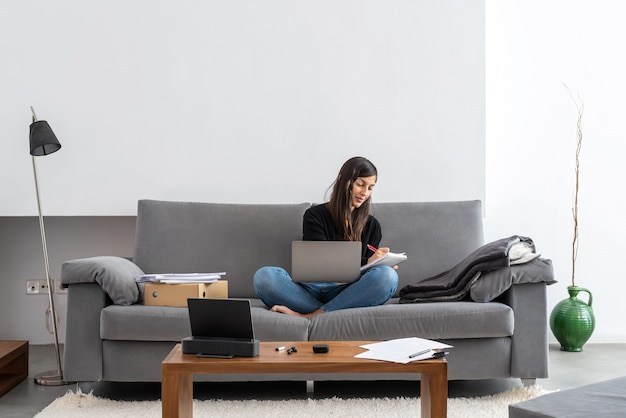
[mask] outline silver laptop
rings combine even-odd
[[[361,251],[362,247],[361,242],[351,241],[292,241],[292,267],[291,274],[294,282],[354,282],[360,278]]]
[[[250,341],[254,340],[254,334],[251,316],[250,304],[249,300],[243,299],[218,299],[188,298],[188,307],[192,336],[197,339],[214,339],[227,340]]]

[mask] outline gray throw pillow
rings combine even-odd
[[[488,302],[493,300],[510,288],[512,284],[545,282],[549,285],[555,283],[552,263],[550,259],[537,258],[527,263],[514,265],[484,273],[480,277],[470,288],[470,296],[473,301],[478,302]]]
[[[108,256],[98,256],[100,257],[85,258],[66,261],[62,264],[61,271],[62,282],[65,284],[94,281],[98,283],[112,300],[114,304],[121,305],[130,305],[137,302],[139,298],[139,289],[135,279],[136,277],[144,274],[142,270],[132,262],[122,257]]]

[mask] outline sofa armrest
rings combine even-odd
[[[61,268],[61,284],[68,288],[66,328],[64,351],[64,378],[70,381],[97,381],[102,378],[103,368],[103,343],[101,338],[100,321],[102,309],[111,304],[129,305],[139,300],[139,290],[135,278],[143,273],[135,264],[125,258],[104,256],[65,261]]]
[[[98,381],[102,378],[103,358],[102,341],[100,337],[100,316],[102,309],[112,302],[98,283],[91,283],[72,283],[68,287],[66,327],[64,350],[64,378],[68,381]]]
[[[514,313],[514,333],[512,337],[511,358],[511,376],[524,379],[529,378],[548,378],[548,349],[547,288],[546,283],[527,283],[525,284],[515,284],[503,294],[500,301],[510,306]]]

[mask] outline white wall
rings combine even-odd
[[[574,185],[574,163],[577,111],[563,83],[584,100],[583,133],[584,137],[580,159],[579,219],[580,235],[575,285],[591,289],[597,325],[590,342],[626,342],[626,330],[620,312],[626,287],[622,250],[626,227],[624,216],[626,204],[621,188],[625,177],[623,160],[626,153],[623,120],[626,109],[626,57],[623,53],[623,41],[626,37],[623,19],[626,14],[626,4],[617,0],[583,1],[553,0],[502,1],[486,0],[487,162],[487,189],[486,238],[493,239],[513,234],[528,235],[535,239],[539,251],[552,260],[559,283],[549,287],[549,309],[567,296],[566,286],[571,285],[571,241],[573,237],[572,209]]]
[[[0,156],[0,179],[12,179],[3,186],[0,216],[36,215],[26,131],[30,120],[29,105],[33,105],[40,119],[48,119],[63,145],[61,151],[38,161],[45,214],[50,215],[134,215],[138,198],[221,202],[262,203],[320,201],[344,160],[355,155],[366,155],[380,168],[378,201],[484,199],[484,0],[398,0],[391,2],[379,0],[304,1],[282,0],[183,1],[113,0],[104,2],[23,0],[0,3],[0,38],[2,91],[0,136],[7,142]]]

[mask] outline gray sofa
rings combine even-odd
[[[161,381],[161,362],[176,343],[191,333],[186,308],[147,306],[136,302],[137,287],[133,279],[137,272],[154,273],[227,271],[229,297],[251,299],[255,337],[262,341],[286,341],[381,340],[416,336],[440,341],[453,345],[448,358],[450,380],[459,380],[515,377],[529,383],[548,376],[548,355],[546,300],[546,283],[551,281],[552,267],[549,260],[538,259],[540,269],[532,263],[498,270],[496,276],[480,278],[466,299],[462,301],[400,304],[396,297],[383,306],[343,310],[324,314],[310,320],[271,312],[255,297],[251,277],[260,266],[269,265],[290,267],[290,246],[292,241],[301,239],[302,215],[311,204],[278,204],[258,205],[197,203],[142,200],[138,205],[135,245],[132,261],[115,257],[98,257],[67,261],[62,265],[61,283],[68,288],[66,334],[64,350],[64,370],[66,381],[116,381],[120,382]],[[375,203],[372,210],[383,226],[383,245],[408,253],[409,259],[399,267],[400,288],[449,269],[483,244],[481,201],[394,203]],[[212,381],[247,380],[294,380],[407,379],[399,375],[304,375],[201,375],[195,379]]]

